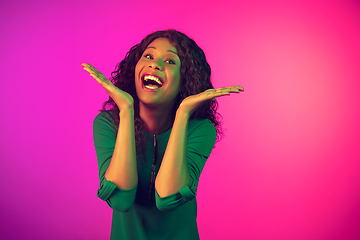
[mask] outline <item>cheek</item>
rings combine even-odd
[[[140,58],[136,64],[135,69],[135,73],[139,73],[144,67],[146,63],[143,58]]]
[[[181,86],[182,82],[181,73],[180,75],[180,70],[181,69],[177,70],[175,77],[176,75],[176,81],[178,85],[179,89]],[[179,90],[180,92],[180,89]]]
[[[141,87],[141,81],[139,81],[141,68],[139,64],[137,64],[135,68],[135,86],[137,89],[140,85]]]
[[[137,85],[139,81],[140,77],[140,74],[143,68],[143,64],[141,64],[140,60],[135,67],[135,82],[136,82],[135,84]]]

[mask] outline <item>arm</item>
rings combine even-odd
[[[190,176],[188,166],[186,149],[187,147],[187,139],[189,114],[180,109],[176,112],[176,116],[168,143],[160,168],[156,178],[155,185],[156,190],[160,197],[164,197],[172,194],[177,192],[184,187],[190,184]]]
[[[96,195],[101,199],[107,202],[108,205],[115,210],[120,211],[128,211],[131,207],[135,199],[136,191],[136,187],[129,189],[122,189],[120,188],[112,182],[107,180],[105,177],[105,173],[109,168],[110,162],[113,162],[114,158],[115,146],[117,143],[116,136],[116,132],[119,131],[117,127],[112,124],[112,119],[108,112],[102,112],[97,115],[94,121],[93,126],[93,131],[94,143],[96,152],[99,171],[100,187]]]
[[[133,99],[129,94],[116,87],[108,80],[102,74],[89,64],[82,64],[84,70],[88,71],[93,78],[100,84],[115,102],[120,110],[119,117],[120,117],[119,126],[117,129],[117,133],[116,140],[112,142],[107,142],[107,145],[101,146],[107,141],[101,138],[101,132],[97,133],[98,126],[96,118],[94,122],[94,140],[97,153],[112,147],[113,151],[110,156],[105,156],[106,163],[103,163],[104,159],[100,159],[98,154],[99,170],[101,161],[101,166],[106,166],[106,170],[104,167],[100,169],[105,170],[104,175],[100,170],[100,178],[103,176],[106,184],[103,184],[107,190],[105,195],[98,192],[100,198],[110,197],[112,191],[116,188],[124,192],[132,190],[137,186],[138,179],[136,157],[134,125],[134,118]],[[101,123],[99,127],[101,130]]]
[[[201,173],[208,158],[209,157],[216,139],[216,130],[211,121],[204,119],[202,120],[193,120],[189,122],[188,127],[188,131],[186,131],[187,144],[186,153],[187,158],[186,163],[190,178],[190,182],[175,193],[169,195],[164,197],[160,197],[158,191],[155,194],[156,204],[159,210],[164,211],[170,211],[180,206],[193,199],[196,195],[198,184],[199,178]]]
[[[134,112],[133,108],[126,109],[128,110],[123,110],[119,113],[120,117],[120,121],[114,151],[108,168],[105,174],[105,178],[109,181],[113,182],[118,187],[122,189],[131,189],[135,187],[138,182],[138,178],[136,158],[135,140],[134,125]]]
[[[198,176],[190,174],[189,167],[189,156],[187,156],[188,146],[188,129],[189,119],[192,113],[204,103],[211,100],[216,97],[228,95],[232,92],[238,92],[243,89],[237,85],[232,87],[222,88],[217,90],[211,89],[199,94],[187,97],[180,105],[176,113],[176,115],[169,141],[164,155],[162,163],[155,181],[155,185],[156,191],[160,199],[182,191],[188,185],[196,183],[201,172],[203,165],[200,168]],[[194,156],[198,155],[195,159],[200,159],[199,162],[204,164],[208,156],[205,156],[194,151]],[[181,195],[187,195],[189,201],[193,196],[188,190]],[[209,141],[209,139],[203,138],[202,140],[204,144]],[[191,166],[199,169],[199,166],[195,162],[195,166]],[[212,150],[215,139],[213,140],[211,147]]]

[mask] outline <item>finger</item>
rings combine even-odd
[[[204,92],[204,93],[208,94],[208,95],[213,93],[217,90],[213,89],[209,89]]]
[[[238,89],[240,91],[244,91],[244,88],[238,85],[233,85],[235,86],[230,86],[226,88],[233,89]]]
[[[90,69],[86,67],[82,68],[89,73],[90,73],[94,72]]]
[[[219,90],[215,91],[215,90],[211,92],[210,92],[205,95],[205,99],[203,100],[210,100],[215,101],[215,98],[223,96],[230,95],[230,92],[228,91],[223,90]]]
[[[114,86],[115,87],[112,82],[107,79],[100,73],[100,75],[99,75],[92,73],[89,75],[92,76],[102,87],[107,88],[110,86]]]
[[[212,93],[216,94],[221,93],[219,94],[224,93],[229,94],[230,92],[237,91],[233,89],[232,91],[230,88],[224,87],[226,88],[222,88],[214,89],[216,90]]]
[[[236,85],[237,86],[231,86],[231,89],[236,89],[240,91],[244,91],[244,88],[240,86]]]
[[[96,74],[94,73],[90,73],[90,77],[91,76],[98,82],[102,85],[103,82],[104,84],[105,80],[104,79],[100,77]]]
[[[100,73],[98,70],[93,67],[90,66],[86,68],[90,71],[88,72],[93,72],[94,74],[99,75]]]
[[[230,95],[230,92],[226,91],[221,91],[223,92],[218,92],[213,95],[213,97],[219,97],[223,96]]]
[[[244,88],[238,85],[234,85],[232,86],[222,87],[219,89],[226,88],[231,88],[242,89]]]
[[[95,71],[96,69],[89,67],[91,66],[86,65],[82,68],[89,73],[93,73],[95,74],[98,72]]]
[[[220,88],[216,89],[210,89],[206,91],[205,90],[206,95],[211,95],[211,96],[224,93],[227,94],[229,93],[229,90],[225,88]]]
[[[87,63],[84,63],[80,65],[85,69],[94,71],[92,70],[94,70],[94,67],[91,67],[93,66]]]
[[[226,91],[233,93],[239,93],[240,91],[240,89],[234,88],[227,88]]]
[[[90,73],[90,76],[94,77],[93,78],[98,80],[102,82],[106,82],[104,81],[108,80],[103,77],[98,75],[99,74],[94,73]]]
[[[228,87],[220,88],[217,90],[223,91],[227,91],[233,93],[240,93],[238,92],[243,91],[245,90],[241,87],[235,86],[232,86]]]
[[[95,74],[94,73],[90,73],[90,76],[94,78],[95,80],[101,84],[102,84],[103,81]]]
[[[84,70],[85,70],[90,73],[91,72],[92,72],[98,75],[102,73],[100,72],[95,68],[91,65],[86,63],[83,63],[82,65]]]

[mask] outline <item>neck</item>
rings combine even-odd
[[[173,124],[175,116],[175,111],[173,107],[161,108],[152,108],[145,105],[140,102],[139,106],[140,116],[144,124],[144,130],[151,133],[156,134],[160,134],[165,132],[171,128]]]

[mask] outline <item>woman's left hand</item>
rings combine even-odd
[[[179,107],[180,110],[185,111],[188,115],[189,116],[197,109],[207,102],[213,100],[214,102],[215,98],[227,95],[230,95],[230,93],[238,93],[245,90],[241,87],[237,85],[236,85],[232,86],[214,89],[209,89],[201,93],[194,95],[189,96],[184,99],[181,103]]]

